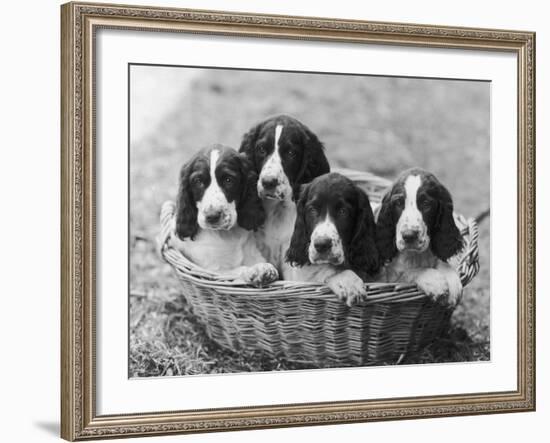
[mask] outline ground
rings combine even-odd
[[[489,208],[490,196],[489,132],[490,128],[490,86],[484,82],[328,75],[203,70],[189,78],[189,72],[181,77],[190,86],[173,90],[182,91],[173,110],[162,118],[150,134],[132,142],[130,152],[130,376],[153,376],[289,369],[302,367],[288,362],[271,360],[261,355],[240,355],[221,349],[206,337],[187,305],[171,268],[158,257],[154,241],[159,229],[158,216],[162,202],[176,198],[178,168],[199,148],[212,143],[221,143],[238,148],[243,133],[255,123],[268,116],[279,113],[291,114],[307,124],[325,144],[331,165],[369,171],[391,179],[407,167],[420,166],[434,172],[452,193],[457,211],[470,218]],[[480,225],[480,272],[465,290],[463,300],[453,315],[451,333],[431,345],[418,355],[410,357],[401,363],[416,363],[489,360],[490,356],[489,331],[490,278],[489,267],[489,237],[490,217]]]

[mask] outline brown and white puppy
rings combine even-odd
[[[262,201],[266,216],[265,222],[256,235],[260,249],[268,261],[273,264],[281,271],[284,261],[284,256],[292,235],[296,214],[296,199],[300,186],[325,173],[329,172],[330,168],[322,144],[314,133],[300,121],[285,115],[281,115],[264,120],[256,125],[244,135],[240,149],[249,159],[258,174],[257,192]]]
[[[181,168],[174,226],[173,245],[180,249],[190,260],[206,269],[239,277],[256,286],[261,286],[277,279],[278,273],[274,266],[268,263],[257,248],[253,233],[264,222],[265,214],[256,190],[257,182],[257,175],[247,158],[231,148],[220,145],[215,145],[200,151],[187,163]]]
[[[302,188],[297,207],[296,221],[290,245],[286,254],[287,265],[283,267],[283,280],[310,281],[327,284],[339,298],[343,299],[350,305],[361,296],[366,294],[364,282],[368,274],[375,274],[379,267],[379,257],[375,241],[375,222],[368,196],[349,179],[337,173],[329,173],[316,178],[309,184]]]
[[[446,262],[463,248],[462,238],[453,218],[453,203],[450,193],[433,174],[419,168],[413,168],[402,173],[384,197],[378,212],[377,223],[377,245],[381,258],[386,264],[381,271],[381,278],[388,282],[415,282],[420,289],[433,298],[452,305],[458,303],[462,294],[462,285],[457,271]]]

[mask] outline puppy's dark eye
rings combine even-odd
[[[403,208],[405,203],[405,198],[404,200],[403,196],[396,196],[392,198],[392,201],[395,206],[399,208]]]
[[[311,206],[307,208],[308,213],[313,216],[317,214],[317,212],[318,212],[316,208],[312,206]]]
[[[297,154],[295,153],[297,152],[292,149],[287,149],[285,152],[286,156],[288,156],[290,158],[295,158]]]
[[[346,217],[348,214],[348,210],[345,208],[343,207],[339,209],[338,208],[337,215],[340,217]]]
[[[258,144],[256,147],[257,152],[262,155],[264,155],[266,154],[266,150],[265,145],[262,144]]]
[[[192,183],[195,185],[201,186],[203,183],[203,181],[201,177],[199,176],[192,178]]]
[[[226,176],[223,180],[224,184],[228,185],[232,185],[234,183],[234,179],[232,177]]]
[[[432,205],[430,201],[426,199],[421,202],[421,209],[426,210],[427,210],[431,209]]]

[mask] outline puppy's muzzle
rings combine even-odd
[[[400,230],[397,242],[397,246],[399,250],[424,251],[427,247],[429,243],[429,239],[427,236],[425,231],[420,227],[413,226],[415,227],[405,227]]]
[[[233,225],[234,219],[230,211],[215,207],[207,208],[202,214],[203,223],[201,227],[210,229],[215,230],[224,230],[231,229]],[[199,219],[199,225],[201,225],[200,218]]]
[[[322,237],[324,238],[319,238],[315,239],[314,243],[314,247],[316,251],[320,254],[325,254],[331,250],[332,248],[332,241],[331,239],[327,237]]]
[[[417,243],[419,239],[420,233],[421,232],[417,229],[407,229],[402,232],[402,237],[404,241],[407,245],[413,245]]]
[[[258,190],[260,197],[278,200],[283,200],[288,194],[287,186],[285,184],[279,177],[273,175],[269,175],[260,176],[258,183]]]
[[[262,186],[266,191],[270,191],[270,192],[274,191],[279,184],[278,178],[274,177],[263,177],[261,181]]]
[[[335,265],[341,265],[344,259],[343,252],[340,244],[329,237],[324,235],[322,236],[318,236],[311,241],[309,248],[309,259],[312,264],[320,264],[327,263]]]
[[[215,226],[219,224],[222,218],[222,211],[220,210],[215,209],[205,212],[205,219],[208,224],[212,226]]]

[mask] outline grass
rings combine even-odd
[[[175,198],[178,169],[197,149],[211,143],[219,142],[238,148],[242,135],[251,125],[267,116],[279,113],[288,113],[305,122],[324,141],[331,166],[367,170],[392,179],[403,169],[413,166],[421,166],[434,172],[453,194],[456,209],[466,216],[474,216],[489,207],[490,195],[489,134],[489,84],[477,82],[279,73],[205,70],[194,78],[190,88],[179,99],[175,110],[167,115],[151,135],[131,144],[130,160],[130,352],[129,375],[135,377],[292,369],[298,369],[306,366],[267,358],[261,354],[245,355],[223,350],[207,338],[186,304],[179,285],[169,266],[160,260],[155,250],[154,239],[158,231],[158,215],[163,201]],[[465,290],[463,301],[454,313],[450,333],[401,363],[450,362],[488,360],[490,356],[489,329],[490,306],[489,235],[490,224],[487,218],[480,227],[480,273]]]

